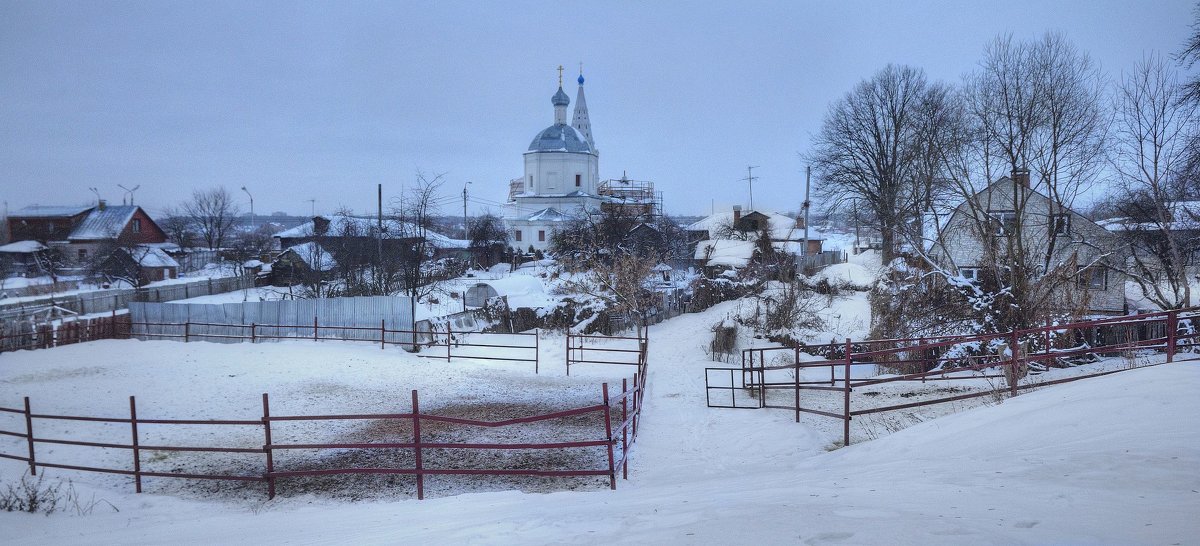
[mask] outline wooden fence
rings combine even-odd
[[[13,323],[13,331],[6,329],[0,337],[0,353],[8,351],[43,349],[90,341],[125,338],[129,330],[129,315],[125,314],[118,315],[114,312],[111,316],[86,319],[64,320],[56,327],[50,323]]]
[[[813,348],[789,347],[768,347],[743,350],[740,368],[716,367],[705,368],[707,406],[711,407],[748,409],[775,408],[793,410],[798,423],[801,412],[843,420],[843,445],[849,445],[851,420],[857,416],[990,396],[1015,396],[1019,391],[1115,373],[1133,367],[1076,375],[1049,381],[1028,380],[1029,373],[1070,366],[1074,362],[1146,351],[1161,353],[1164,363],[1200,360],[1200,308],[1189,309],[1045,326],[989,335],[854,341],[848,339],[840,346],[816,347],[825,360],[802,361],[801,355]],[[854,408],[854,388],[895,382],[977,380],[1001,382],[1006,389],[985,388],[971,392],[899,404]],[[853,379],[852,366],[876,365],[893,373],[872,378]],[[841,412],[829,407],[829,394],[821,400],[828,404],[819,407],[803,392],[840,394]],[[803,378],[803,371],[829,369],[829,380]],[[789,393],[785,400],[768,401],[770,391]]]

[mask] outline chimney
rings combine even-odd
[[[98,200],[98,210],[103,211],[106,209],[106,200],[102,199]]]
[[[741,205],[733,205],[733,221],[735,225],[740,221],[741,217]]]
[[[1011,174],[1011,178],[1016,185],[1027,188],[1030,188],[1030,171],[1027,169],[1014,169]]]

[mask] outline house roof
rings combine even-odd
[[[162,250],[158,248],[144,245],[140,245],[132,251],[131,256],[142,267],[153,267],[157,268],[168,267],[179,267],[178,262],[172,258]]]
[[[702,241],[698,244],[694,256],[695,260],[707,260],[706,265],[711,266],[725,266],[735,268],[745,267],[753,257],[755,250],[755,242],[738,240],[722,239]]]
[[[315,242],[309,242],[287,248],[284,253],[291,252],[295,254],[305,263],[315,270],[322,271],[328,271],[337,267],[337,262],[329,252]]]
[[[73,229],[68,239],[73,241],[84,240],[98,240],[116,238],[129,222],[140,207],[135,205],[129,206],[107,206],[103,209],[95,208]]]
[[[0,247],[0,253],[10,253],[25,254],[38,252],[48,249],[46,246],[37,241],[27,240],[9,243]]]
[[[375,237],[379,223],[377,219],[337,215],[322,217],[330,222],[326,235],[334,238],[340,234],[356,234],[363,237]],[[383,222],[382,239],[392,239],[419,238],[422,230],[414,224],[386,218]],[[468,248],[469,241],[451,238],[426,228],[424,235],[428,242],[438,248]],[[310,220],[298,226],[273,234],[274,238],[300,238],[313,237],[315,233],[314,222]]]
[[[95,207],[90,205],[82,206],[54,206],[30,205],[9,214],[9,218],[43,218],[47,219],[56,218],[69,218],[86,212]]]
[[[743,211],[742,218],[757,213],[767,217],[770,224],[772,241],[800,241],[804,239],[805,229],[796,227],[796,219],[786,215],[775,212],[753,211]],[[686,231],[702,231],[707,233],[706,239],[715,239],[720,228],[733,225],[733,211],[715,213],[686,227]],[[822,240],[825,236],[816,230],[810,228],[808,240]]]

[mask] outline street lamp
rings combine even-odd
[[[120,184],[117,184],[121,189],[125,190],[129,197],[128,202],[129,206],[134,204],[133,194],[136,190],[140,188],[140,184],[131,189],[127,188]],[[123,199],[123,205],[125,202],[124,197]]]
[[[91,191],[95,194],[96,194],[97,200],[97,206],[99,206],[99,203],[101,199],[98,189],[95,187],[89,187],[88,189]]]
[[[251,224],[252,232],[256,221],[254,210],[254,202],[252,196],[245,186],[241,186],[241,190],[247,194],[250,200]]]

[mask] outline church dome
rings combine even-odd
[[[569,104],[570,100],[567,94],[562,90],[561,85],[551,99],[554,106],[566,106]]]
[[[528,150],[530,152],[568,152],[593,153],[592,148],[582,134],[572,126],[560,123],[551,126],[539,133],[532,142]]]

